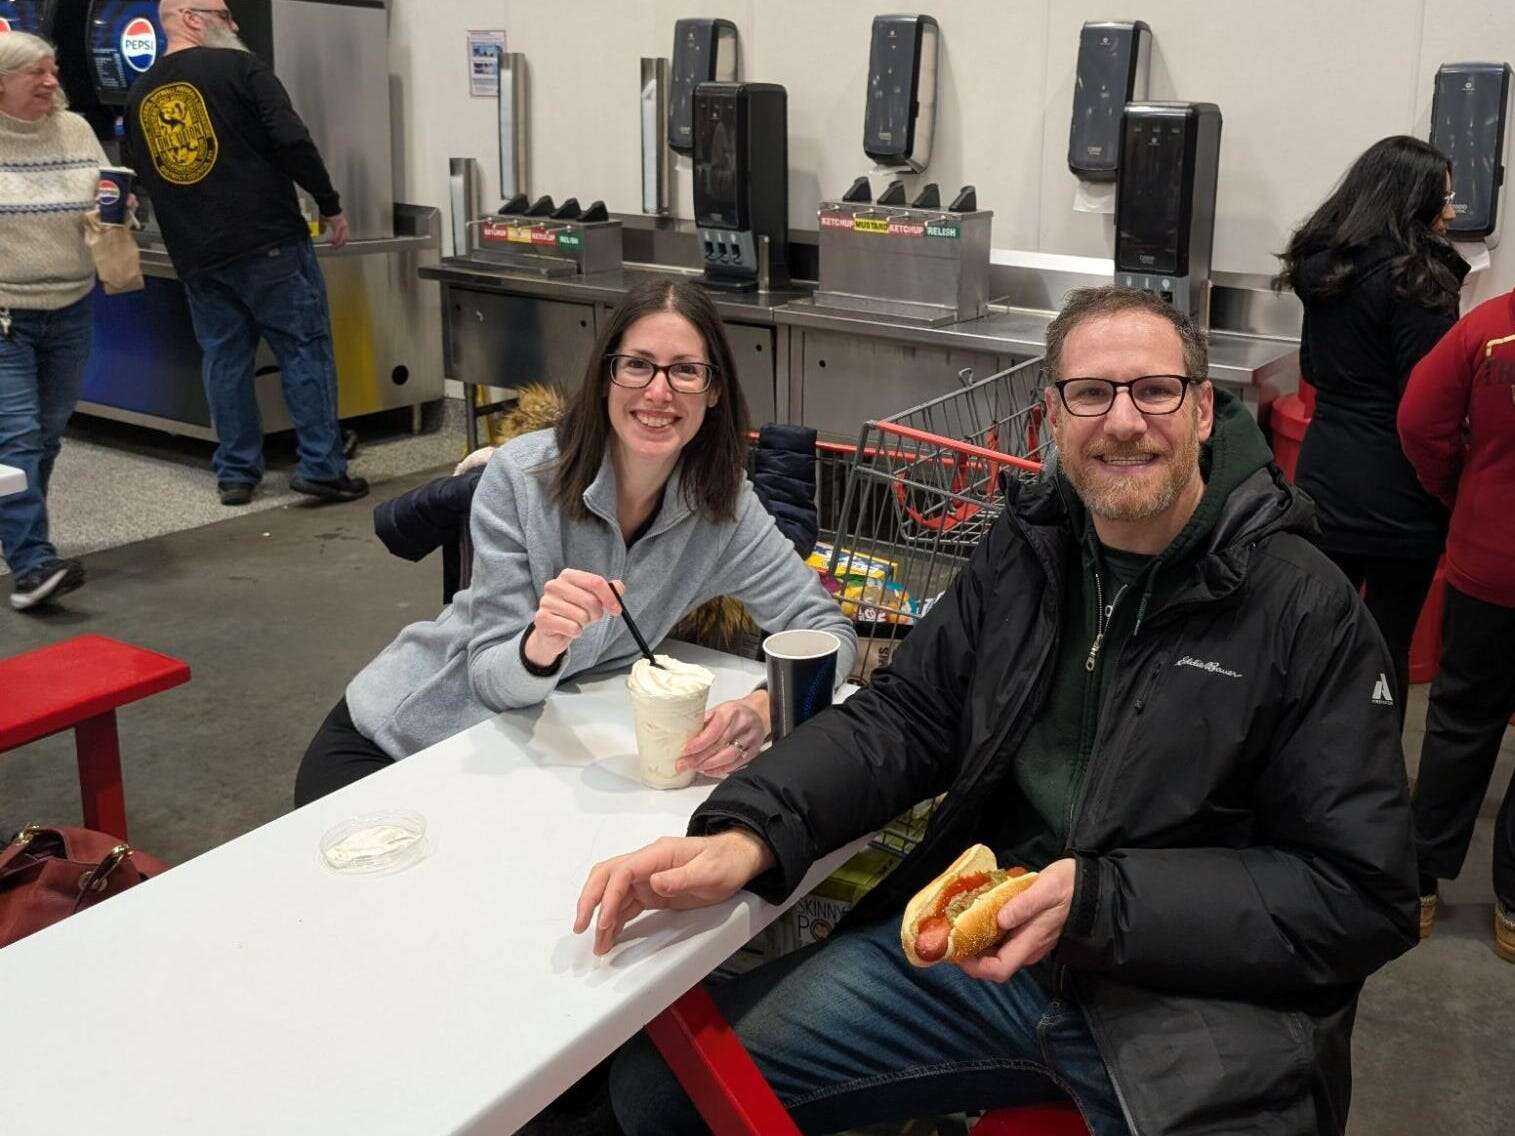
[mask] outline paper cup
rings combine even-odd
[[[694,780],[695,770],[678,771],[676,764],[683,748],[703,727],[709,691],[708,686],[698,692],[674,696],[642,694],[628,684],[639,758],[638,772],[642,782],[653,789],[682,789]]]
[[[832,704],[840,639],[829,632],[797,629],[778,633],[765,639],[763,645],[767,667],[772,739],[776,742],[787,736],[799,725]]]
[[[108,166],[100,168],[97,192],[97,200],[101,222],[107,224],[126,224],[128,200],[134,183],[135,172],[129,168]]]

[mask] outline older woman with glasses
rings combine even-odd
[[[470,528],[475,559],[470,583],[435,620],[412,624],[352,681],[309,747],[297,778],[295,800],[302,805],[502,711],[539,704],[561,682],[589,669],[628,663],[640,653],[619,615],[622,590],[644,636],[654,644],[687,612],[715,596],[732,595],[767,629],[806,628],[830,631],[841,640],[838,676],[850,672],[857,640],[849,622],[764,509],[744,476],[748,417],[728,342],[711,300],[693,282],[655,281],[634,288],[607,322],[588,361],[582,384],[558,427],[513,438],[493,454],[474,495]],[[746,763],[768,733],[767,692],[761,691],[716,706],[681,758],[684,765],[718,777]]]
[[[17,610],[29,610],[79,587],[85,576],[79,561],[60,559],[50,537],[46,498],[54,462],[60,451],[62,433],[80,394],[92,338],[91,293],[96,271],[85,241],[85,214],[95,208],[99,169],[108,162],[91,128],[81,117],[66,110],[53,46],[31,34],[14,31],[0,35],[0,284],[0,463],[21,469],[28,480],[25,492],[0,498],[0,546],[13,578],[10,603]]]

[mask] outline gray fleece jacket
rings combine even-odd
[[[572,644],[553,675],[535,676],[522,664],[521,642],[546,584],[568,566],[626,582],[626,601],[648,641],[656,645],[685,613],[717,595],[735,596],[764,629],[810,628],[831,631],[842,640],[837,676],[850,673],[856,654],[856,636],[848,620],[779,531],[747,482],[741,487],[734,523],[715,524],[693,512],[683,498],[677,469],[665,488],[662,504],[647,532],[628,550],[617,525],[615,476],[608,456],[583,499],[593,518],[587,522],[567,519],[550,499],[551,477],[558,451],[552,430],[517,436],[493,454],[474,494],[470,527],[474,553],[471,582],[435,620],[412,624],[349,683],[345,698],[357,729],[399,760],[503,711],[538,704],[561,682],[588,670],[626,665],[640,654],[622,620],[601,619]]]

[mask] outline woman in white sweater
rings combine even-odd
[[[13,576],[11,606],[24,611],[80,586],[85,576],[79,561],[60,559],[49,538],[46,491],[64,428],[79,397],[92,336],[90,295],[96,274],[85,240],[85,214],[95,207],[100,167],[109,163],[86,120],[66,110],[53,47],[34,35],[13,31],[0,35],[0,463],[22,470],[28,485],[22,493],[0,497],[0,548]]]

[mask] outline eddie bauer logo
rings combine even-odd
[[[1235,678],[1243,677],[1240,673],[1223,667],[1215,661],[1206,661],[1197,659],[1190,656],[1184,656],[1174,664],[1180,667],[1190,667],[1214,674]]]
[[[1390,685],[1385,674],[1381,672],[1375,684],[1371,699],[1373,704],[1384,706],[1394,706],[1394,701]]]

